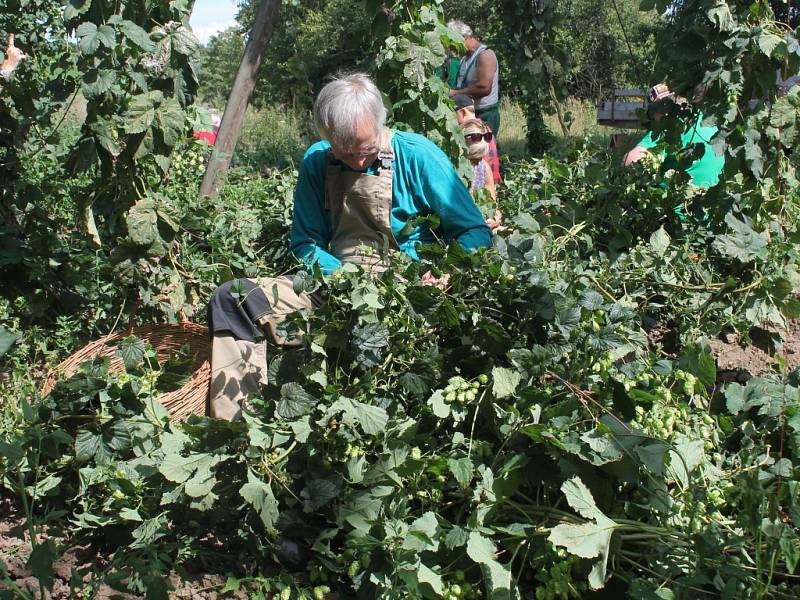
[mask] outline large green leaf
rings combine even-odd
[[[364,432],[369,435],[378,435],[384,431],[387,424],[389,416],[385,409],[379,407],[356,401],[351,401],[351,408],[346,411],[347,414],[358,422]]]
[[[287,420],[294,420],[307,414],[316,406],[316,400],[299,384],[295,382],[290,382],[282,385],[279,399],[277,405],[276,411],[278,415]]]
[[[173,98],[169,98],[162,102],[155,114],[155,123],[160,130],[165,143],[170,147],[175,145],[182,137],[186,127],[186,117],[184,112],[177,99]]]
[[[54,582],[54,574],[53,565],[59,555],[56,547],[52,540],[48,539],[36,544],[31,553],[26,564],[32,573],[47,590],[51,590]]]
[[[473,465],[472,461],[467,456],[459,459],[448,459],[448,465],[456,480],[462,488],[468,487],[472,479]]]
[[[569,505],[589,522],[577,524],[569,523],[562,523],[553,528],[548,539],[554,545],[564,547],[568,552],[583,558],[592,558],[599,557],[599,561],[594,565],[589,577],[589,582],[592,589],[600,589],[605,585],[606,569],[612,535],[618,524],[604,515],[597,507],[590,491],[577,476],[564,483],[561,487]]]
[[[729,212],[725,217],[725,221],[731,232],[727,234],[718,236],[713,243],[714,248],[723,254],[747,263],[757,258],[762,259],[767,257],[768,234],[757,232],[750,226],[750,220],[746,218],[739,220]]]
[[[117,344],[117,352],[123,360],[126,369],[135,369],[142,365],[145,353],[145,346],[143,341],[135,336],[131,335],[124,338]]]
[[[309,481],[301,495],[306,499],[304,507],[305,512],[313,512],[327,504],[339,495],[340,487],[338,481],[331,478],[313,479]]]
[[[519,372],[503,367],[494,367],[492,371],[493,387],[494,398],[501,399],[511,396],[515,393],[518,386],[521,381],[521,376]]]
[[[411,523],[408,530],[402,546],[405,549],[421,552],[427,551],[434,552],[438,551],[439,545],[439,525],[434,512],[428,511]]]
[[[5,326],[0,325],[0,358],[11,348],[18,338],[16,334],[12,333],[4,327]]]
[[[104,94],[109,91],[116,80],[116,75],[114,71],[109,69],[91,69],[85,73],[82,79],[82,92],[87,99],[91,99],[97,96]]]
[[[152,124],[155,117],[155,106],[162,98],[160,92],[146,92],[133,97],[128,106],[128,110],[125,119],[125,129],[126,133],[140,133],[146,131]]]
[[[160,239],[158,227],[158,219],[153,200],[145,198],[137,202],[130,210],[127,216],[128,233],[132,242],[138,245],[145,246],[149,246]]]
[[[141,27],[129,20],[124,20],[121,25],[121,29],[126,38],[134,44],[146,52],[153,52],[156,48],[155,44],[150,38],[147,32]]]
[[[278,516],[278,503],[269,484],[260,480],[252,470],[248,470],[248,482],[242,486],[239,492],[242,497],[258,512],[259,517],[267,530],[268,531],[272,530],[275,526]]]

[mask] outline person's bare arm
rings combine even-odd
[[[498,67],[498,63],[494,51],[487,49],[479,54],[475,67],[478,77],[475,84],[458,90],[450,90],[450,95],[465,94],[475,98],[483,98],[491,93],[494,75]]]
[[[16,68],[21,60],[24,60],[28,56],[22,51],[14,46],[14,34],[9,32],[7,40],[7,47],[5,51],[5,59],[0,66],[0,75],[5,78],[8,79]]]
[[[496,203],[497,199],[496,192],[496,187],[493,173],[491,167],[488,162],[485,162],[485,181],[484,186],[490,194],[492,198]]]

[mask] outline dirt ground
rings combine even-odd
[[[800,367],[800,321],[789,321],[787,328],[756,328],[750,333],[751,343],[745,343],[738,335],[728,334],[710,342],[711,347],[717,360],[718,370],[722,372],[733,372],[746,373],[752,376],[759,376],[784,370],[788,373]]]
[[[54,600],[82,598],[97,600],[133,600],[141,597],[121,593],[104,584],[93,582],[93,574],[107,566],[110,558],[92,550],[87,546],[70,546],[54,564],[55,577],[52,592],[49,597]],[[9,577],[18,588],[36,598],[40,598],[38,581],[25,566],[31,551],[30,538],[25,527],[23,513],[7,498],[1,498],[0,503],[0,560],[5,566]],[[183,580],[173,572],[170,576],[170,582],[175,591],[170,594],[171,599],[214,600],[221,597],[218,592],[225,586],[226,576],[204,574],[192,575],[189,579]],[[242,591],[224,595],[228,598],[248,598],[247,594]],[[4,585],[0,575],[0,590],[9,590],[8,586]],[[64,540],[54,536],[55,544],[63,544]],[[71,582],[77,585],[74,592],[70,586]]]
[[[765,375],[772,372],[790,372],[800,366],[800,321],[793,321],[783,330],[773,328],[752,330],[749,344],[736,335],[724,335],[710,343],[717,361],[720,381],[745,380],[751,376]],[[55,580],[50,597],[54,599],[84,598],[102,600],[139,598],[128,594],[122,594],[103,584],[93,583],[94,574],[108,566],[110,557],[99,554],[87,546],[70,546],[54,564]],[[38,598],[38,582],[25,565],[31,551],[30,538],[24,526],[24,517],[11,500],[0,498],[0,559],[5,566],[9,577],[19,588]],[[219,598],[226,579],[223,575],[197,574],[183,580],[174,573],[169,578],[175,591],[169,595],[174,598],[213,600]],[[87,591],[77,595],[70,587],[70,582]],[[238,592],[225,597],[246,598],[245,592]],[[0,578],[0,590],[9,589]],[[64,540],[53,537],[57,544],[63,544]]]

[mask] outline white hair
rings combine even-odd
[[[470,26],[459,20],[452,20],[447,23],[447,27],[459,33],[463,38],[470,37],[474,37],[474,33]]]
[[[317,129],[321,137],[330,141],[334,146],[347,147],[356,139],[357,127],[367,119],[374,123],[376,135],[383,129],[387,114],[380,92],[367,74],[358,72],[336,77],[322,88],[314,104],[314,118]]]

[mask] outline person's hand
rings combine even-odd
[[[626,166],[640,161],[648,154],[648,150],[638,145],[624,155],[623,160],[623,165]]]
[[[7,40],[7,47],[5,51],[5,59],[0,67],[0,74],[6,78],[8,78],[16,68],[19,62],[29,57],[22,51],[14,46],[14,34],[9,32]]]
[[[422,285],[431,285],[436,287],[444,291],[448,287],[450,278],[450,274],[446,273],[442,275],[442,277],[438,278],[433,275],[431,271],[428,271],[422,275],[421,280]]]
[[[508,228],[502,224],[502,213],[497,209],[494,216],[486,219],[486,223],[492,231],[502,231]]]

